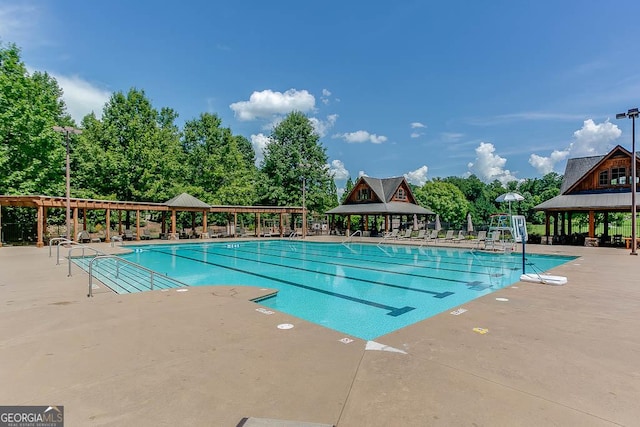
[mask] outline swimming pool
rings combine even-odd
[[[258,240],[252,241],[164,245],[144,245],[128,246],[133,252],[122,257],[193,286],[204,285],[244,285],[278,289],[277,295],[260,301],[260,304],[359,338],[370,340],[455,307],[518,281],[522,267],[521,254],[499,254],[459,249],[395,245],[339,244],[284,240]],[[574,259],[574,257],[527,254],[527,259],[537,270],[544,271]]]

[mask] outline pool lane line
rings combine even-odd
[[[291,268],[304,271],[360,281],[391,287],[425,293],[434,294],[436,298],[442,298],[454,293],[452,292],[439,292],[424,290],[406,286],[389,284],[381,282],[330,273],[308,269],[296,266],[289,266],[262,260],[260,261],[252,259],[228,255],[222,252],[215,252],[204,250],[198,250],[193,248],[183,249],[187,250],[206,253],[253,262],[258,262],[280,267],[285,268]],[[431,279],[467,285],[470,282],[462,280],[404,272],[392,271],[371,267],[367,267],[367,270],[396,275],[413,277],[421,279]],[[313,260],[316,264],[331,265],[350,268],[359,268],[351,264],[333,263]],[[302,262],[307,260],[285,256],[287,255],[276,256],[269,253],[263,255],[271,257],[285,258]],[[241,252],[249,254],[255,254],[258,253],[254,251],[242,250],[239,248],[232,248],[237,252]],[[479,275],[491,275],[488,273],[471,273]],[[393,264],[395,265],[402,266],[402,264]]]
[[[437,298],[441,299],[454,294],[454,292],[447,291],[445,292],[437,292],[405,286],[385,283],[367,279],[329,273],[300,267],[288,266],[272,262],[252,259],[229,255],[222,253],[199,250],[192,248],[186,249],[194,252],[204,253],[245,261],[270,265],[286,269],[292,269],[309,272],[315,274],[321,274],[326,276],[335,277],[368,283],[383,286],[423,293],[430,294]],[[435,278],[432,279],[461,283],[466,285],[468,282],[453,279]],[[383,270],[375,269],[370,270],[402,275],[411,275],[408,273],[388,272]],[[431,278],[427,276],[412,275],[419,278]],[[254,252],[242,251],[246,253],[256,253]],[[265,254],[272,257],[274,255]],[[341,264],[335,264],[339,266]]]
[[[411,276],[415,277],[457,282],[458,283],[467,283],[467,282],[435,276],[397,272],[373,268],[368,268],[369,270]],[[431,266],[410,264],[411,265],[392,262],[386,262],[386,264],[402,267],[410,267],[423,270],[437,270],[457,272],[460,273],[460,269],[444,268],[435,268]],[[313,261],[320,264],[341,266],[344,267],[358,268],[358,265],[321,261]],[[303,253],[294,251],[294,252],[289,251],[289,253],[318,257],[331,258],[330,256],[319,253]],[[260,253],[267,252],[275,253],[281,249],[277,248],[264,247],[260,248]],[[469,274],[491,277],[494,273],[484,272],[478,272],[468,271]],[[285,255],[272,255],[279,257],[295,260],[303,260],[300,258],[296,258]],[[241,246],[240,248],[231,248],[245,253],[257,253],[257,251],[243,250]],[[349,257],[339,257],[338,259],[358,261],[357,259]],[[468,266],[468,263],[458,263],[456,264]],[[449,265],[454,263],[445,263]],[[269,253],[264,254],[269,256]]]
[[[321,289],[297,283],[282,279],[272,277],[258,273],[246,271],[241,269],[198,259],[174,253],[170,253],[154,249],[150,249],[150,251],[173,256],[201,263],[235,271],[238,272],[251,275],[265,279],[274,281],[315,292],[316,292],[362,304],[382,309],[388,311],[387,315],[395,317],[399,316],[415,309],[415,307],[406,306],[404,307],[395,307],[371,301]]]
[[[421,254],[419,251],[418,253],[411,255],[404,253],[395,253],[393,257],[394,259],[403,260],[414,260],[413,256],[416,255],[422,256],[421,260],[427,262],[433,262],[437,261],[428,256],[444,256],[442,255],[437,255]],[[493,267],[498,268],[519,269],[520,263],[520,259],[515,259],[507,264],[499,261],[487,260],[487,264],[493,264]],[[461,258],[453,258],[447,257],[447,260],[439,262],[446,264],[453,265],[467,265],[466,260]],[[367,252],[363,254],[372,258],[379,258],[384,260],[388,260],[389,256],[384,257],[375,252]],[[312,253],[317,253],[321,255],[325,253],[327,257],[336,254],[326,251],[317,249]],[[447,248],[461,252],[471,252],[461,248]],[[419,247],[408,246],[399,246],[403,248],[420,249]],[[267,248],[278,241],[263,242],[270,245],[263,248]],[[361,244],[363,248],[370,249],[370,244]],[[443,270],[452,271],[458,271],[460,270],[449,268],[442,268]],[[421,266],[421,268],[431,268],[427,265]],[[344,259],[355,259],[352,257],[347,257]],[[456,259],[460,260],[460,262],[451,261]],[[344,254],[349,255],[351,253],[344,252]],[[435,248],[439,250],[444,248]],[[499,257],[504,255],[495,255]]]

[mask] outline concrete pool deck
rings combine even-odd
[[[561,425],[582,426],[637,425],[640,412],[640,262],[625,249],[527,245],[527,251],[581,257],[551,271],[570,280],[564,287],[521,282],[462,305],[467,311],[457,316],[446,312],[376,339],[387,351],[366,350],[367,342],[357,339],[343,344],[345,335],[282,313],[264,314],[250,299],[268,293],[268,289],[237,287],[194,287],[183,293],[175,290],[116,295],[101,288],[87,299],[88,276],[74,265],[72,277],[67,277],[67,264],[48,257],[48,248],[0,247],[0,405],[64,405],[67,425],[111,425],[116,426],[187,425],[235,426],[245,417],[317,423],[340,426]],[[120,250],[105,244],[93,244],[101,249]],[[475,333],[474,328],[487,329],[486,334]],[[293,329],[277,328],[287,322]]]

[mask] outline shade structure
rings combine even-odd
[[[474,231],[473,224],[472,220],[471,213],[468,213],[467,216],[467,232],[470,233]]]
[[[509,215],[511,218],[511,202],[514,201],[520,201],[524,200],[524,197],[518,193],[514,192],[507,192],[497,197],[495,201],[500,203],[507,202],[508,202],[509,208]]]
[[[436,217],[435,221],[435,225],[434,227],[436,231],[440,231],[442,228],[439,214],[437,214]]]

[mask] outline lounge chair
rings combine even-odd
[[[447,230],[447,231],[444,238],[439,240],[450,241],[452,241],[454,238],[454,234],[453,236],[454,230]]]
[[[403,234],[399,234],[397,237],[397,239],[411,238],[412,229],[411,228],[407,228]]]
[[[432,230],[428,233],[425,233],[424,238],[424,244],[429,244],[429,242],[433,242],[435,243],[437,242],[438,234],[438,230],[434,230],[436,229]]]
[[[151,235],[149,230],[148,229],[144,229],[143,232],[140,237],[141,237],[142,240],[149,240],[151,239]]]
[[[390,232],[385,232],[383,236],[384,239],[395,238],[398,236],[399,229],[394,229]]]
[[[500,243],[501,234],[500,230],[495,230],[490,232],[488,236],[485,240],[485,246],[484,244],[485,249],[492,248],[490,249],[495,249],[496,245]]]
[[[77,242],[82,243],[87,243],[91,242],[91,237],[89,233],[85,230],[81,231],[80,231],[77,236]]]
[[[457,237],[456,237],[451,240],[455,243],[459,243],[465,240],[466,238],[463,231],[461,229],[458,233]]]
[[[480,244],[485,244],[487,236],[487,232],[486,230],[482,230],[480,231],[479,231],[477,236],[476,239],[476,248],[479,248]]]
[[[128,229],[126,229],[124,233],[123,239],[126,240],[132,241],[134,238],[132,230]]]
[[[424,239],[426,231],[427,230],[421,229],[423,230],[419,230],[417,235],[416,236],[412,236],[411,239]]]

